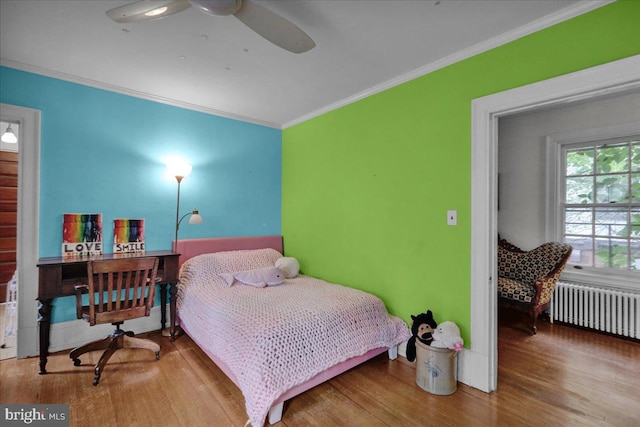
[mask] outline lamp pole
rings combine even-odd
[[[180,194],[180,190],[181,182],[184,176],[180,176],[176,175],[175,177],[177,181],[178,185],[177,197],[176,216],[175,238],[175,243],[173,244],[177,246],[178,237],[179,221],[179,216]]]

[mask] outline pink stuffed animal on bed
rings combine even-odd
[[[457,325],[454,322],[446,321],[439,324],[438,326],[432,334],[433,339],[430,347],[441,348],[448,348],[457,351],[461,351],[463,347],[463,340],[460,336],[460,331]]]

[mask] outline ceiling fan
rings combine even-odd
[[[233,15],[251,29],[272,43],[284,49],[294,53],[303,53],[315,47],[315,42],[301,29],[283,17],[260,5],[249,0],[144,0],[117,7],[106,12],[111,19],[119,23],[137,23],[157,19],[180,12],[190,7],[194,7],[210,15],[221,16]]]

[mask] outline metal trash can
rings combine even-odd
[[[416,340],[416,382],[419,387],[428,392],[438,395],[449,395],[454,393],[457,388],[457,352],[453,350],[441,348],[434,348]]]

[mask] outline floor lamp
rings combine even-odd
[[[168,163],[167,168],[170,174],[176,178],[178,185],[176,209],[175,236],[173,251],[177,250],[178,235],[180,224],[186,217],[190,215],[189,224],[201,224],[204,220],[197,209],[180,216],[180,195],[181,183],[184,178],[189,175],[192,169],[191,165],[181,162]]]
[[[197,209],[187,213],[180,217],[180,189],[183,178],[189,175],[192,169],[191,165],[181,162],[172,162],[167,165],[167,169],[170,174],[176,178],[178,185],[176,209],[175,236],[173,247],[173,251],[176,252],[178,244],[178,233],[180,224],[186,217],[190,215],[189,222],[191,224],[200,224],[204,221]],[[161,331],[162,336],[169,337],[171,336],[170,328]],[[174,335],[174,338],[179,333],[176,328]]]

